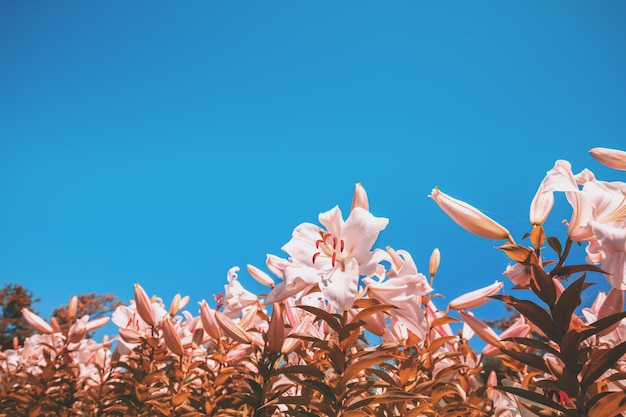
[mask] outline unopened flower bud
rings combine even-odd
[[[369,207],[368,198],[366,192],[361,183],[356,183],[352,201],[351,211],[358,207],[362,208],[367,211],[369,211]]]
[[[23,308],[22,313],[27,322],[36,330],[42,333],[46,334],[50,334],[54,333],[52,326],[38,315],[34,313],[27,308]]]
[[[76,316],[77,311],[78,297],[74,295],[74,296],[71,297],[70,302],[67,309],[68,317],[71,321],[72,320],[77,317]]]
[[[434,277],[436,274],[438,270],[440,263],[440,252],[438,248],[435,248],[432,253],[429,262],[429,273],[430,277]]]
[[[590,150],[590,154],[598,161],[603,164],[611,168],[618,170],[626,170],[626,152],[624,151],[613,149],[607,148],[597,147]]]
[[[273,288],[275,284],[272,278],[268,274],[256,267],[250,264],[247,264],[246,267],[251,276],[258,282],[263,285]]]
[[[155,323],[154,316],[150,299],[147,294],[141,286],[137,282],[134,286],[134,295],[137,311],[137,312],[144,322],[150,326],[154,326]]]
[[[436,187],[435,187],[429,197],[435,201],[446,214],[459,225],[468,231],[482,237],[497,240],[507,239],[513,241],[508,230],[472,206],[443,193]]]
[[[492,299],[488,297],[498,294],[503,287],[503,282],[495,281],[492,285],[466,293],[454,299],[449,305],[449,309],[460,310],[466,310],[482,306]]]
[[[165,344],[172,352],[179,356],[183,356],[184,350],[179,336],[169,316],[164,316],[162,324],[163,332],[163,336]]]

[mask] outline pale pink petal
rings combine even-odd
[[[318,220],[325,228],[327,232],[336,237],[340,237],[343,236],[344,227],[344,223],[341,210],[337,205],[330,210],[326,212],[319,214]]]
[[[350,309],[354,303],[358,287],[359,277],[358,263],[355,258],[350,258],[345,266],[345,271],[340,268],[336,268],[328,274],[324,276],[319,285],[324,296],[335,310],[342,312]]]
[[[345,224],[344,230],[345,252],[356,259],[362,269],[360,273],[367,276],[370,272],[363,270],[367,266],[372,254],[370,251],[377,239],[380,232],[385,229],[388,223],[388,219],[375,217],[369,212],[361,208],[356,207],[351,213]]]
[[[272,287],[275,285],[273,280],[268,274],[256,267],[248,263],[246,267],[252,277],[258,282],[265,286]]]
[[[289,254],[293,259],[300,263],[310,266],[314,266],[314,260],[313,255],[320,250],[316,246],[316,241],[321,238],[324,232],[319,226],[309,223],[304,223],[299,225],[294,229],[291,240],[280,249]]]

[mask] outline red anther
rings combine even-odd
[[[331,233],[327,233],[323,235],[323,240],[325,241],[330,237],[332,236]]]
[[[319,245],[324,241],[321,239],[319,239],[317,240],[315,245],[317,249],[319,249]]]
[[[335,236],[333,239],[333,249],[336,249],[337,245],[337,239]]]
[[[340,252],[343,252],[344,250],[344,245],[345,243],[343,239],[341,240],[340,241]]]
[[[332,261],[331,263],[333,267],[335,266],[336,258],[336,252],[333,252],[332,257]]]
[[[315,254],[314,252],[312,259],[312,263],[315,263],[315,261],[318,255],[319,257],[320,253],[321,252],[316,252]]]

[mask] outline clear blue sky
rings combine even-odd
[[[426,272],[431,249],[440,247],[443,262],[435,287],[450,299],[501,278],[508,259],[493,248],[497,243],[469,235],[456,226],[426,197],[435,186],[480,208],[509,228],[517,239],[528,230],[528,206],[544,173],[560,158],[571,160],[576,172],[588,166],[601,178],[624,180],[624,175],[601,167],[587,153],[592,146],[626,148],[626,5],[623,1],[479,2],[371,2],[367,1],[315,2],[114,2],[13,1],[0,6],[0,284],[19,282],[43,299],[35,308],[45,316],[75,293],[110,292],[127,301],[136,281],[168,302],[176,292],[191,295],[193,304],[222,290],[228,268],[251,263],[264,268],[265,253],[279,254],[295,226],[338,204],[348,213],[354,182],[362,182],[369,193],[372,213],[391,219],[378,244],[411,251],[420,269]],[[565,236],[560,221],[570,215],[563,199],[551,218],[552,234]],[[263,289],[243,272],[239,280],[256,292]]]

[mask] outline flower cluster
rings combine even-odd
[[[502,294],[504,283],[499,281],[455,298],[442,310],[433,288],[441,259],[438,249],[432,251],[427,275],[419,271],[409,251],[376,245],[389,220],[372,215],[365,189],[357,183],[347,219],[338,206],[319,215],[319,225],[305,222],[296,227],[290,240],[281,248],[287,256],[267,255],[265,269],[247,264],[248,275],[269,288],[267,294],[255,295],[240,282],[238,266],[228,270],[225,290],[212,301],[201,300],[195,312],[186,309],[190,298],[177,295],[168,306],[136,283],[132,302],[116,308],[111,319],[119,328],[117,336],[96,342],[85,336],[109,320],[72,316],[72,300],[68,309],[73,322],[67,331],[24,308],[23,315],[38,333],[0,354],[0,416],[328,416],[522,416],[534,415],[595,416],[618,415],[626,411],[626,314],[623,309],[626,280],[626,184],[600,181],[587,169],[575,175],[567,161],[558,161],[539,186],[530,208],[529,246],[517,243],[507,229],[470,205],[434,189],[430,196],[449,217],[471,233],[503,242],[499,247],[513,262],[504,273],[518,292],[531,295],[524,299]],[[546,234],[543,226],[552,209],[555,192],[563,192],[573,209],[565,242]],[[495,298],[517,311],[500,334],[472,311]],[[581,293],[587,289],[587,272],[603,274],[613,289],[598,294],[592,306],[581,306]],[[626,152],[595,147],[591,155],[612,168],[626,169]],[[576,266],[567,263],[573,243],[586,244],[587,263]],[[470,346],[475,335],[487,344],[479,353]],[[458,335],[452,328],[459,322]]]

